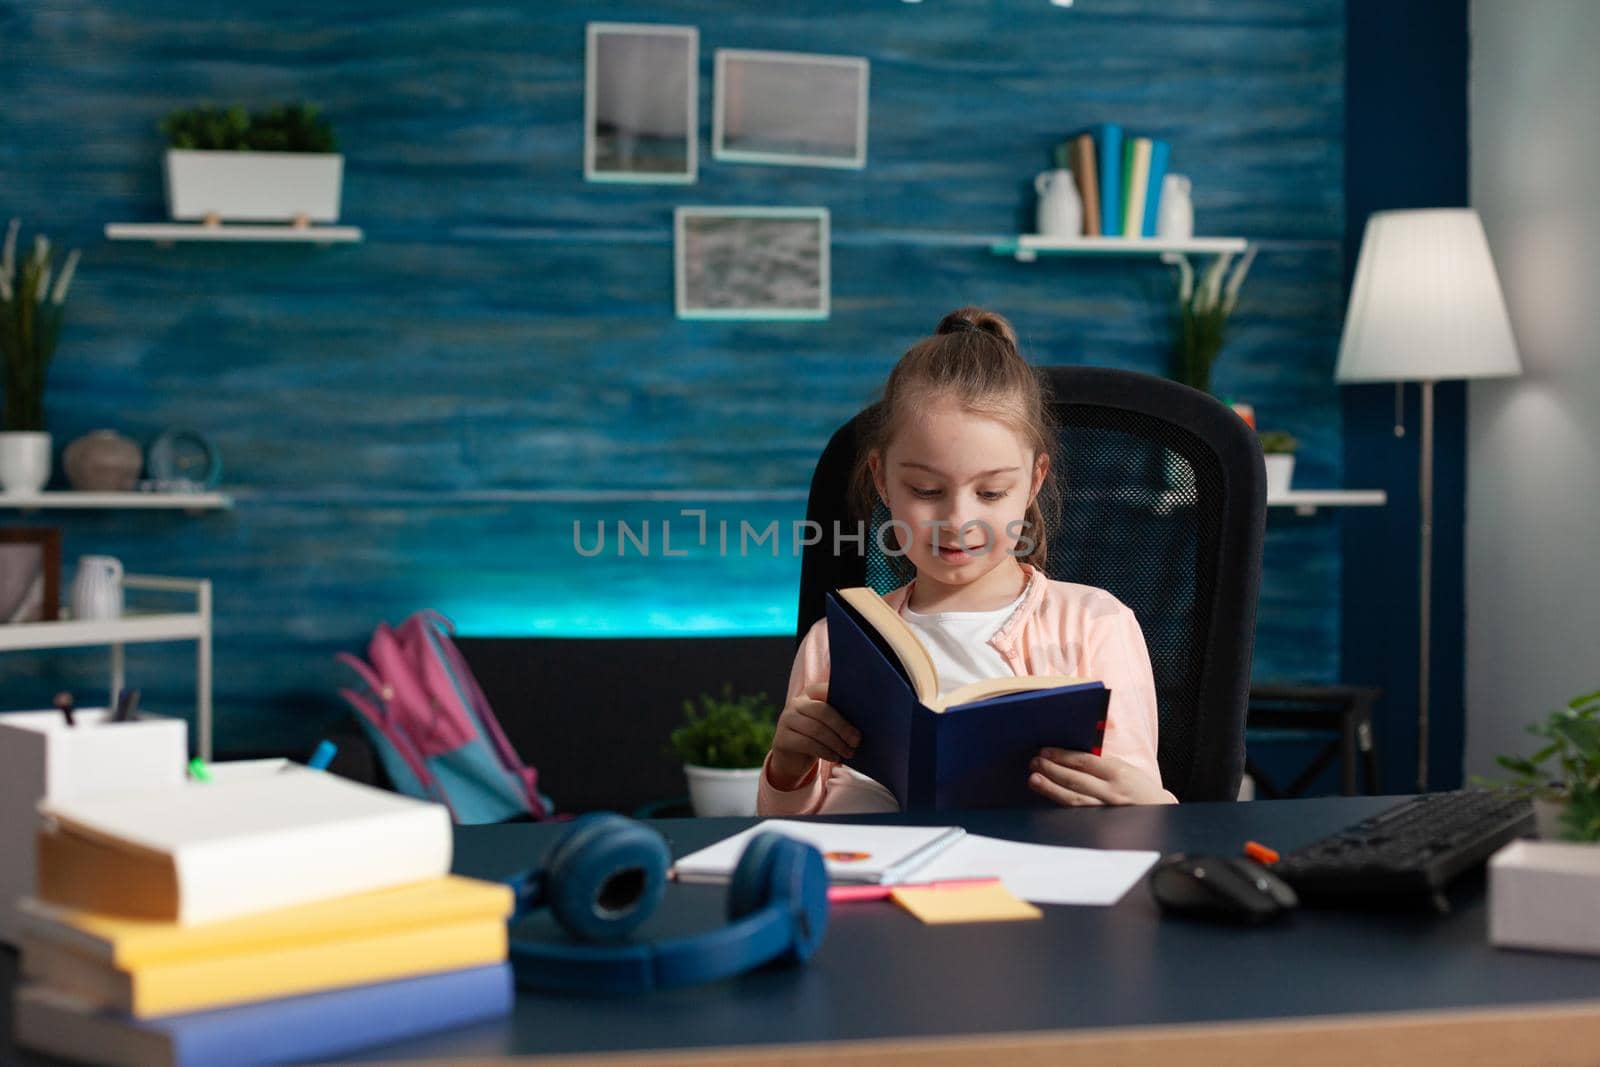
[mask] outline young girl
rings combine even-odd
[[[1064,806],[1177,802],[1159,781],[1155,687],[1143,636],[1132,611],[1103,589],[1048,579],[1042,569],[1047,548],[1040,496],[1049,489],[1051,429],[1040,379],[1018,353],[1015,334],[1003,316],[967,307],[945,316],[934,335],[912,345],[889,375],[876,425],[866,427],[854,484],[863,514],[879,499],[890,511],[892,532],[914,577],[884,598],[906,621],[932,653],[943,692],[975,680],[1008,675],[1068,674],[1101,680],[1112,692],[1101,754],[1046,748],[1017,771],[1034,791]],[[759,788],[758,811],[764,815],[897,810],[895,799],[881,784],[842,765],[860,741],[859,732],[826,702],[830,664],[826,620],[818,620],[801,643]]]

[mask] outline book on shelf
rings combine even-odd
[[[450,818],[446,808],[295,765],[276,773],[104,794],[40,804],[46,824],[39,834],[37,896],[45,902],[88,911],[185,923],[210,922],[332,897],[442,877],[449,869],[452,845]]]
[[[1082,205],[1082,216],[1084,221],[1083,236],[1098,237],[1101,233],[1101,212],[1094,138],[1091,134],[1082,133],[1072,139],[1070,152],[1071,166]]]
[[[870,588],[858,587],[829,592],[825,603],[831,662],[828,702],[860,731],[862,739],[848,765],[886,786],[904,810],[1048,805],[1026,785],[1030,760],[1044,747],[1099,752],[1110,693],[1101,682],[1061,675],[1013,676],[980,680],[942,693],[933,659],[906,622]]]
[[[229,1008],[143,1020],[103,1008],[65,992],[37,985],[20,986],[13,1000],[13,1029],[18,1045],[56,1056],[117,1067],[237,1067],[328,1059],[369,1047],[507,1015],[513,1003],[513,983],[509,965],[503,963]]]
[[[1170,143],[1162,139],[1151,139],[1150,146],[1148,176],[1142,225],[1139,230],[1141,236],[1154,238],[1157,234],[1157,227],[1162,189],[1170,158]]]
[[[1123,135],[1121,126],[1115,123],[1103,123],[1094,127],[1092,133],[1096,157],[1099,167],[1100,231],[1102,236],[1113,237],[1122,235],[1122,183]]]
[[[1129,165],[1127,177],[1128,193],[1125,206],[1124,235],[1134,238],[1143,236],[1143,225],[1147,200],[1152,142],[1147,136],[1130,139],[1127,155]]]

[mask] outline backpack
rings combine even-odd
[[[437,612],[421,610],[394,628],[381,622],[372,633],[365,660],[345,652],[336,658],[354,670],[366,684],[366,692],[341,687],[340,695],[350,704],[375,747],[386,772],[400,792],[445,804],[457,824],[472,824],[551,816],[553,804],[537,790],[537,771],[523,763],[508,741],[463,656],[451,640],[452,623]]]

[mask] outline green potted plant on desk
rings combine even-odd
[[[46,430],[43,401],[47,371],[56,348],[66,298],[80,255],[76,249],[67,256],[58,273],[53,276],[51,244],[45,236],[36,234],[31,253],[20,263],[15,255],[21,220],[11,219],[0,255],[0,359],[4,366],[4,408],[0,426],[0,486],[6,493],[31,494],[43,489],[51,474],[51,437]]]
[[[720,697],[705,692],[700,695],[698,709],[692,701],[684,700],[684,722],[670,734],[671,748],[684,764],[693,810],[697,816],[754,815],[759,775],[774,735],[777,712],[764,693],[734,696],[731,684],[726,684]]]
[[[1259,440],[1264,456],[1266,471],[1267,489],[1269,497],[1290,493],[1298,441],[1290,434],[1282,431],[1267,431],[1259,434]]]
[[[1532,790],[1541,838],[1593,843],[1600,842],[1600,690],[1570,700],[1567,705],[1551,712],[1543,721],[1529,725],[1528,731],[1546,742],[1530,757],[1499,755],[1496,762],[1514,775],[1513,787]]]
[[[303,227],[313,222],[337,222],[340,210],[343,156],[337,153],[332,127],[314,106],[289,103],[248,115],[242,107],[195,107],[172,112],[161,125],[170,143],[164,161],[169,214],[173,220],[201,220],[214,225],[226,220],[294,223]]]
[[[1252,245],[1235,267],[1231,253],[1221,254],[1197,277],[1186,255],[1171,255],[1163,259],[1178,268],[1172,378],[1202,392],[1211,392],[1212,370],[1223,346],[1230,318],[1237,304],[1239,293],[1256,253],[1256,246]]]

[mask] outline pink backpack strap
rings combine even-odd
[[[348,688],[340,688],[339,693],[365,720],[389,742],[417,779],[436,801],[451,809],[452,821],[455,821],[455,813],[450,804],[449,798],[403,730],[397,729],[380,710],[364,696]]]
[[[375,629],[369,647],[369,656],[378,674],[394,694],[389,702],[390,714],[404,721],[406,731],[413,738],[424,757],[431,757],[455,750],[471,740],[473,733],[465,717],[443,699],[428,682],[425,657],[421,655],[409,621],[397,631],[382,623]]]

